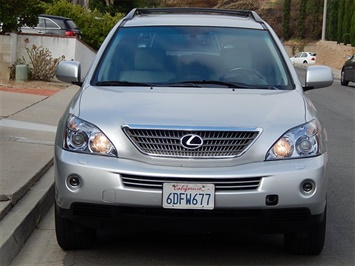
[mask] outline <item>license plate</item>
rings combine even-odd
[[[214,192],[215,188],[213,184],[201,184],[179,183],[163,183],[163,195],[162,204],[164,208],[190,209],[207,209],[209,210],[214,209]]]

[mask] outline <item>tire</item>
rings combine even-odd
[[[346,86],[348,86],[349,82],[350,81],[346,81],[345,78],[345,74],[343,69],[341,72],[341,85]]]
[[[94,246],[96,238],[96,230],[87,228],[77,224],[69,220],[59,216],[57,212],[57,208],[55,208],[55,229],[56,233],[57,241],[60,247],[64,250],[88,249]]]
[[[312,225],[304,231],[286,234],[284,236],[284,244],[287,251],[292,254],[303,255],[316,255],[320,254],[323,248],[325,239],[326,229],[326,210],[324,213],[324,217],[322,222],[318,224]]]

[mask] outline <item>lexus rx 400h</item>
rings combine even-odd
[[[280,41],[270,26],[253,11],[239,11],[191,8],[165,8],[161,9],[134,9],[113,28],[102,45],[90,69],[83,80],[80,76],[80,63],[75,61],[60,62],[56,74],[59,80],[80,85],[80,89],[69,105],[58,125],[55,144],[55,219],[58,244],[65,250],[85,248],[94,245],[97,229],[112,227],[124,231],[127,227],[153,229],[164,229],[164,225],[170,225],[166,230],[192,229],[200,231],[234,231],[256,228],[260,232],[284,234],[286,250],[299,254],[318,254],[322,251],[325,235],[327,201],[327,182],[325,171],[328,158],[326,132],[312,103],[305,94],[305,90],[330,86],[334,80],[331,69],[324,66],[310,66],[306,71],[306,79],[302,85],[291,62]]]

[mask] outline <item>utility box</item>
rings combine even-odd
[[[23,64],[18,64],[20,65],[16,65],[15,78],[16,76],[16,82],[23,82],[28,80],[28,69],[27,65]]]

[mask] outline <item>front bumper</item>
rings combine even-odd
[[[85,220],[89,217],[110,220],[118,220],[129,216],[152,217],[162,219],[169,216],[203,218],[210,217],[214,219],[222,218],[225,220],[246,217],[256,220],[283,223],[302,220],[308,223],[321,221],[326,204],[326,193],[327,181],[324,173],[327,160],[327,154],[312,158],[292,160],[260,162],[226,167],[206,167],[202,168],[192,167],[166,166],[152,165],[130,160],[115,158],[74,153],[56,147],[55,162],[55,194],[58,211],[61,215],[72,219]],[[220,179],[256,179],[260,181],[254,189],[221,190],[215,189],[215,207],[213,211],[170,210],[162,208],[162,189],[126,185],[122,180],[122,176],[137,176],[148,179],[151,177],[160,178],[166,182],[180,180],[194,180],[194,182]],[[301,185],[304,180],[313,180],[316,189],[310,194],[301,193]],[[74,175],[79,177],[81,183],[80,188],[74,189],[68,186],[67,178]],[[265,199],[270,195],[278,195],[278,201],[276,205],[268,206]],[[108,213],[101,218],[97,210]],[[282,219],[273,219],[281,213]]]

